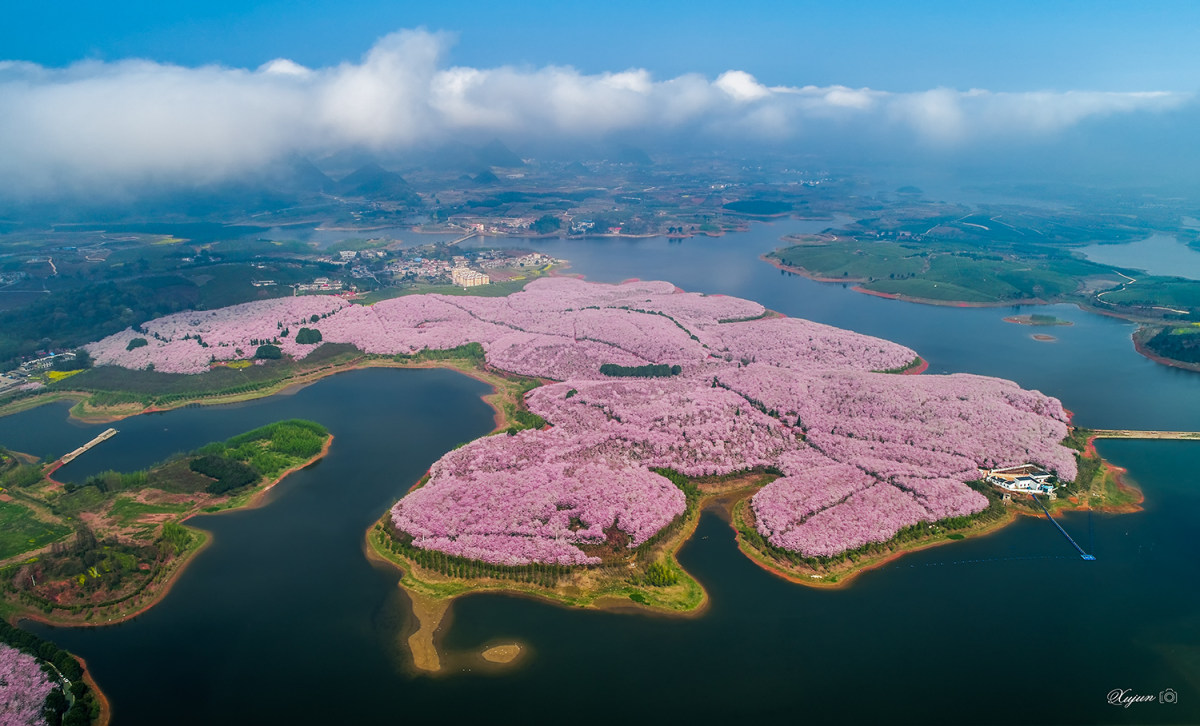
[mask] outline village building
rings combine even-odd
[[[470,269],[466,267],[456,267],[451,270],[451,279],[453,284],[464,287],[472,287],[490,284],[490,278],[487,274]]]
[[[984,480],[1009,492],[1039,494],[1045,494],[1054,497],[1055,486],[1052,482],[1055,476],[1035,465],[1028,463],[1024,465],[995,469],[985,469],[981,470]]]
[[[342,280],[332,280],[327,277],[317,277],[311,283],[294,285],[297,292],[320,292],[340,290],[345,286]]]
[[[50,355],[24,362],[18,367],[18,371],[26,374],[48,370],[57,363],[71,361],[75,359],[76,355],[74,352],[64,352],[62,353],[51,353]]]

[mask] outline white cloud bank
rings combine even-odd
[[[853,128],[856,133],[884,132],[937,146],[1000,138],[1024,138],[1058,132],[1092,116],[1172,110],[1191,102],[1189,93],[1046,92],[1008,93],[940,88],[914,94],[840,87],[766,87],[745,71],[730,70],[713,80],[694,74],[659,81],[640,69],[589,75],[567,67],[481,69],[443,66],[448,36],[420,31],[403,31],[384,37],[358,63],[311,70],[287,59],[276,59],[255,70],[211,66],[190,68],[138,60],[109,63],[85,61],[61,70],[20,62],[0,62],[0,190],[37,193],[67,188],[78,190],[133,183],[218,181],[289,154],[317,154],[355,147],[393,150],[465,136],[496,135],[506,138],[595,139],[611,133],[638,131],[716,141],[805,139],[813,128]]]

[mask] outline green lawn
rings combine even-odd
[[[974,302],[992,302],[996,299],[978,290],[943,281],[921,278],[913,278],[904,280],[880,280],[862,285],[865,289],[927,300]]]
[[[144,515],[149,514],[161,514],[166,513],[175,514],[184,512],[190,508],[189,503],[156,505],[141,503],[127,497],[116,497],[108,514],[118,526],[127,526],[134,523]]]
[[[53,542],[71,533],[71,529],[58,525],[45,523],[35,518],[32,511],[26,507],[14,502],[0,502],[0,559],[8,558]]]
[[[1028,249],[1019,254],[974,251],[968,243],[953,243],[945,241],[897,242],[848,239],[824,245],[799,245],[779,250],[772,256],[787,265],[801,267],[817,277],[864,280],[861,285],[866,289],[930,300],[984,303],[1002,303],[1025,299],[1056,300],[1077,290],[1082,278],[1106,270],[1051,248]]]
[[[785,265],[801,267],[818,276],[831,278],[846,277],[863,279],[872,277],[883,278],[893,275],[919,274],[925,266],[925,259],[918,250],[888,242],[864,242],[860,243],[838,243],[826,245],[800,245],[781,249],[773,255]]]
[[[1107,302],[1128,305],[1161,306],[1195,311],[1200,310],[1200,282],[1177,278],[1143,277],[1128,285],[1124,290],[1104,294],[1102,299]]]

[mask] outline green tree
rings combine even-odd
[[[561,221],[558,217],[551,215],[544,215],[532,223],[531,230],[538,234],[548,234],[561,228]]]
[[[320,330],[302,327],[297,334],[295,340],[299,344],[316,344],[322,342],[322,335]]]

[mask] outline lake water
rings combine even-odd
[[[465,671],[435,678],[408,674],[400,641],[410,617],[394,571],[365,559],[362,533],[442,452],[491,428],[491,411],[478,400],[483,384],[450,372],[375,369],[337,375],[293,393],[233,406],[188,408],[119,422],[121,433],[60,471],[75,480],[105,468],[132,468],[272,420],[299,415],[321,421],[337,436],[327,458],[275,488],[266,507],[192,520],[215,536],[160,605],[131,622],[103,629],[32,628],[84,657],[114,706],[115,724],[350,723],[424,719],[601,722],[648,718],[700,723],[767,718],[820,723],[1200,723],[1200,620],[1194,526],[1200,507],[1200,442],[1101,441],[1101,454],[1130,471],[1147,492],[1145,511],[1132,516],[1066,514],[1062,524],[1099,559],[1086,564],[1045,519],[1026,518],[993,535],[911,554],[836,591],[817,591],[782,581],[738,554],[730,527],[708,512],[679,559],[708,589],[712,606],[698,618],[570,610],[523,598],[478,594],[456,602],[444,638],[449,650],[468,650],[515,638],[529,646],[523,666],[501,675]],[[1156,365],[1135,353],[1126,323],[1059,305],[1045,311],[1076,324],[1052,329],[1057,343],[1034,342],[1027,327],[1003,323],[1002,317],[1035,308],[969,309],[924,306],[880,299],[783,273],[756,258],[787,232],[818,231],[830,223],[788,222],[714,239],[531,241],[527,245],[571,261],[573,271],[604,282],[634,277],[668,279],[686,289],[751,297],[776,310],[900,341],[930,359],[932,372],[964,371],[1003,376],[1061,398],[1083,426],[1200,430],[1200,375]],[[42,455],[60,455],[105,428],[68,422],[63,404],[0,419],[0,444]],[[1153,695],[1172,687],[1179,703],[1110,707],[1105,698],[1116,687]]]
[[[1079,249],[1090,261],[1142,271],[1150,275],[1182,277],[1200,281],[1200,252],[1169,235],[1157,234],[1143,240],[1118,244],[1094,244]]]

